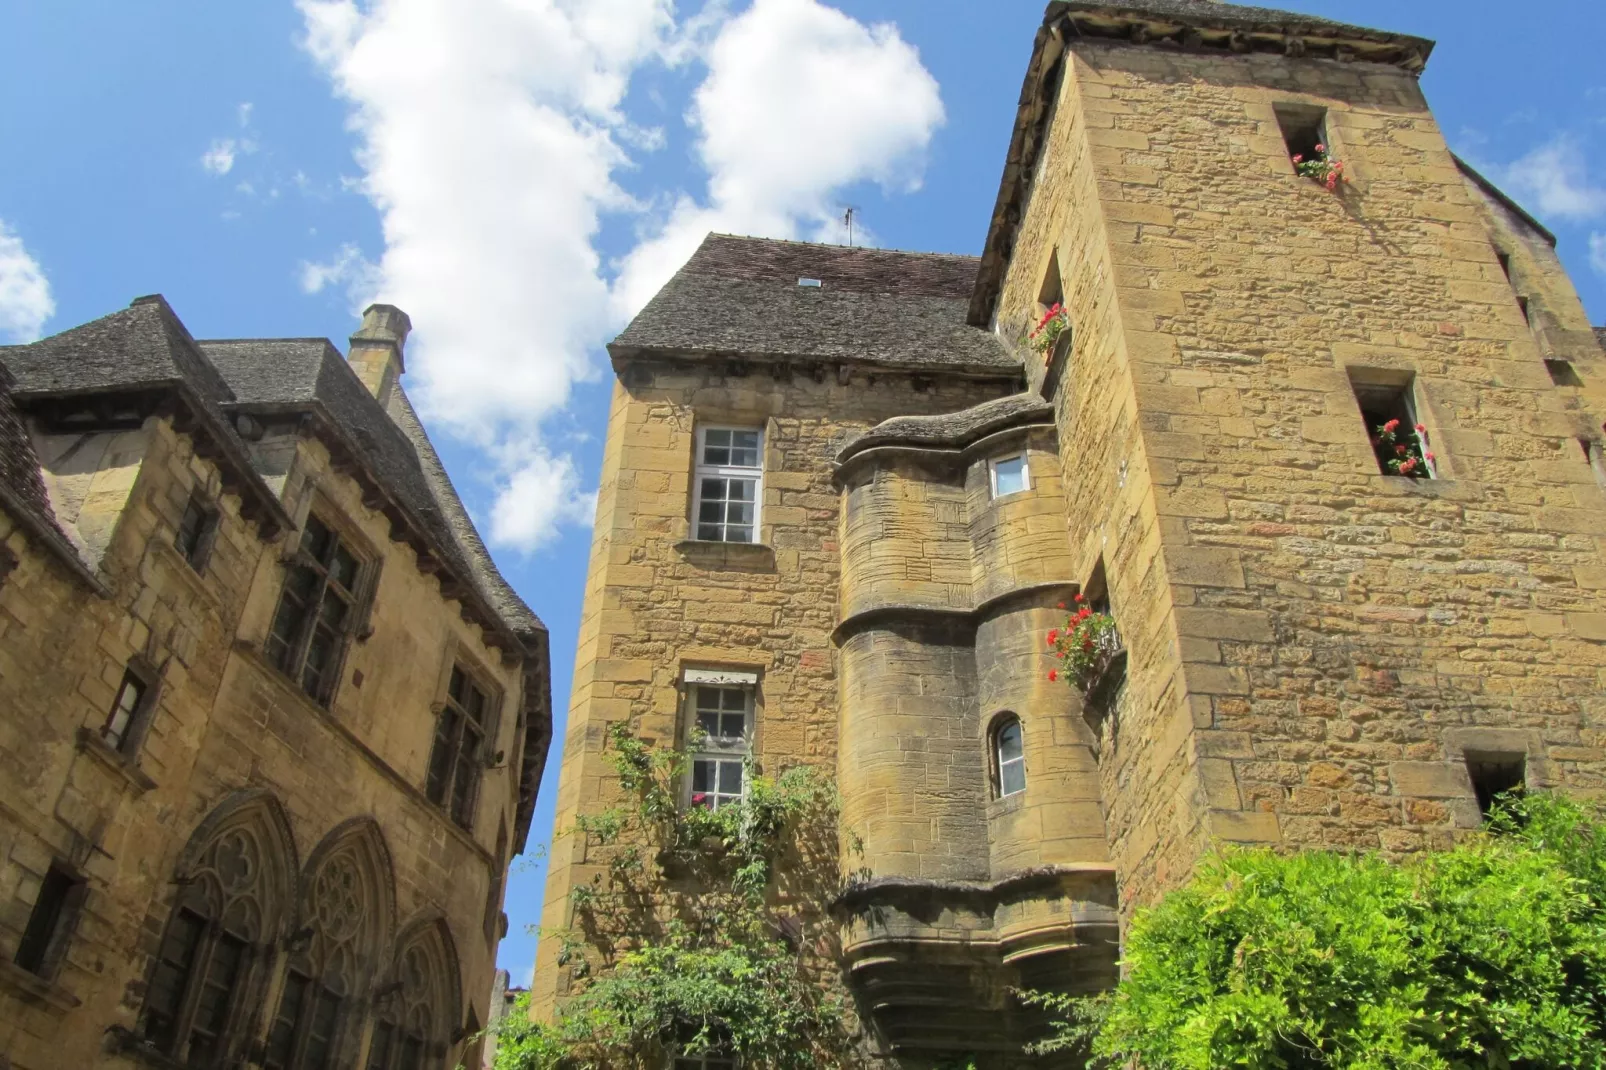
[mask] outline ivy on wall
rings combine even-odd
[[[1192,881],[1134,919],[1125,941],[1125,977],[1112,995],[1079,1000],[1043,993],[1022,993],[1024,1000],[1058,1015],[1056,1034],[1038,1049],[1049,1052],[1087,1048],[1107,1066],[1140,1065],[1150,1070],[1326,1068],[1598,1068],[1606,1066],[1606,824],[1597,810],[1554,796],[1506,799],[1485,830],[1447,851],[1415,855],[1399,866],[1376,856],[1308,852],[1230,851],[1207,860]]]

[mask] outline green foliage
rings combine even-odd
[[[609,735],[609,752],[628,801],[599,814],[580,818],[577,830],[607,862],[590,883],[572,890],[576,929],[565,935],[560,961],[579,981],[558,1022],[541,1030],[529,1062],[497,1063],[498,1070],[534,1070],[663,1066],[669,1052],[730,1051],[747,1067],[793,1070],[835,1066],[847,1042],[843,1011],[811,964],[834,957],[836,935],[823,910],[838,888],[838,800],[833,784],[810,767],[796,767],[770,779],[749,768],[746,798],[716,810],[678,805],[684,758],[672,750],[650,747],[618,724]]]
[[[1057,1034],[1039,1049],[1050,1052],[1085,1044],[1111,1065],[1135,1061],[1148,1070],[1203,1070],[1216,1067],[1277,1068],[1606,1068],[1606,829],[1598,815],[1562,798],[1510,799],[1490,829],[1448,851],[1417,856],[1398,866],[1373,856],[1236,851],[1208,859],[1191,883],[1135,917],[1126,942],[1125,977],[1113,995],[1090,1001],[1028,993],[1026,998],[1059,1019]]]
[[[530,996],[526,993],[518,996],[504,1018],[490,1031],[495,1037],[494,1070],[557,1070],[562,1066],[567,1049],[551,1028],[532,1020],[530,1013]]]

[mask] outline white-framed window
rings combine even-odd
[[[680,1055],[675,1058],[673,1070],[737,1070],[738,1062],[735,1056],[721,1053],[707,1053],[699,1055]]]
[[[1019,720],[1012,715],[1000,720],[993,729],[994,784],[996,798],[1003,798],[1025,790],[1026,782],[1022,727]]]
[[[1030,476],[1026,455],[1022,453],[1006,457],[997,458],[989,462],[989,469],[992,497],[997,498],[1026,491],[1030,488]]]
[[[687,674],[689,713],[687,720],[688,785],[687,804],[716,810],[740,801],[745,793],[747,766],[752,754],[756,674],[690,670]]]
[[[762,430],[726,427],[702,427],[697,431],[693,513],[694,538],[701,541],[752,543],[757,541],[760,496],[762,488]]]

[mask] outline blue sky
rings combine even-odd
[[[401,304],[415,319],[406,382],[503,569],[553,631],[554,708],[566,707],[610,378],[601,347],[709,229],[840,241],[839,209],[853,204],[874,245],[979,253],[1041,2],[1022,0],[685,0],[259,0],[243,3],[0,0],[0,342],[52,333],[124,306],[134,295],[163,292],[198,337],[350,335],[356,307],[375,297]],[[1557,0],[1522,11],[1483,0],[1290,0],[1284,7],[1437,39],[1424,84],[1451,145],[1549,224],[1594,322],[1606,322],[1606,72],[1597,51],[1606,20],[1598,0]],[[554,754],[525,860],[511,879],[502,963],[527,980],[544,872],[535,850],[550,834]]]

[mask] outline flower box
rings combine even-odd
[[[1083,595],[1078,594],[1064,627],[1050,630],[1046,636],[1051,654],[1061,662],[1060,667],[1049,671],[1049,680],[1054,681],[1063,678],[1081,693],[1085,706],[1103,707],[1108,704],[1124,677],[1127,653],[1113,616],[1088,606]]]

